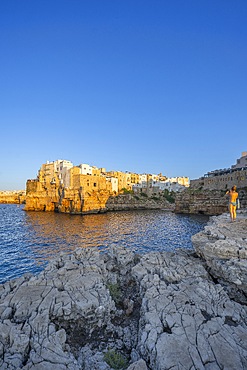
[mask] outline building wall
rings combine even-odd
[[[187,177],[170,177],[172,178],[167,178],[166,181],[172,183],[177,183],[183,186],[188,187],[190,184],[189,178]]]
[[[43,163],[39,171],[38,176],[39,181],[43,182],[44,183],[50,183],[53,179],[55,176],[55,166],[54,162],[46,162],[44,165]]]
[[[147,174],[140,174],[139,177],[139,183],[146,182],[147,182]]]
[[[47,161],[44,165],[43,163],[38,174],[38,180],[41,182],[45,184],[53,183],[57,183],[64,184],[65,187],[70,186],[70,170],[73,166],[72,162],[71,162],[67,160],[57,160],[53,162],[51,162]]]
[[[243,152],[241,158],[237,160],[237,164],[225,169],[217,170],[212,171],[207,173],[205,176],[195,180],[191,180],[190,184],[191,188],[198,188],[208,190],[214,190],[216,189],[221,190],[225,190],[230,189],[234,184],[239,188],[247,187],[247,152]]]
[[[70,171],[70,187],[74,187],[75,186],[74,181],[74,176],[76,175],[80,175],[81,173],[81,168],[79,166],[75,166],[71,168]]]
[[[74,174],[73,177],[73,187],[76,189],[83,188],[83,191],[86,192],[97,191],[106,190],[110,192],[112,192],[112,187],[110,182],[106,180],[106,178],[102,176],[96,176],[78,174]]]
[[[38,192],[42,190],[42,184],[37,180],[27,180],[26,187],[26,192],[27,194],[31,192]]]
[[[204,189],[215,189],[224,190],[229,189],[233,186],[235,185],[238,187],[243,187],[247,186],[247,167],[245,170],[241,170],[232,172],[224,175],[220,175],[212,177],[208,177],[204,178]]]
[[[73,166],[72,162],[66,160],[62,160],[61,162],[60,160],[57,166],[58,170],[58,176],[60,180],[60,184],[62,184],[66,187],[69,187],[70,185],[70,170]]]
[[[135,184],[139,183],[139,174],[133,173],[129,174],[131,175],[131,184]]]
[[[91,166],[87,164],[80,164],[79,166],[81,170],[81,174],[86,175],[92,175],[92,166]]]
[[[110,182],[111,184],[111,191],[117,193],[118,193],[118,179],[113,177],[106,177],[106,180]]]
[[[234,169],[238,169],[242,168],[247,167],[247,152],[242,152],[242,155],[240,159],[237,159],[237,163],[230,168]]]
[[[119,171],[110,171],[106,173],[107,175],[107,177],[113,177],[118,179],[118,192],[121,192],[122,189],[132,190],[131,177],[131,173],[127,173]]]
[[[100,176],[101,174],[101,169],[98,168],[94,166],[92,168],[92,176]]]

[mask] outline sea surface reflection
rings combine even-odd
[[[1,249],[0,274],[0,283],[19,276],[27,272],[36,273],[42,270],[51,257],[61,252],[69,253],[77,247],[97,247],[102,250],[106,249],[113,243],[127,247],[139,253],[145,253],[151,251],[157,251],[174,250],[178,248],[192,248],[191,236],[201,230],[208,221],[208,217],[204,216],[179,215],[159,210],[150,210],[115,212],[83,216],[40,212],[24,212],[22,206],[1,204],[0,209],[0,245]]]

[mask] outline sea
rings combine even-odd
[[[192,249],[191,236],[202,230],[208,221],[208,217],[204,215],[183,215],[161,210],[144,210],[109,212],[101,214],[79,215],[73,215],[48,212],[25,212],[22,205],[8,204],[0,204],[0,284],[28,273],[36,274],[44,269],[50,259],[61,253],[70,253],[76,248],[98,248],[102,253],[106,252],[110,245],[123,246],[141,254],[153,251],[175,251],[180,248]]]

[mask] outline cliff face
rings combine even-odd
[[[228,207],[227,199],[225,196],[225,192],[218,190],[207,191],[203,190],[193,189],[186,189],[186,190],[176,195],[175,212],[178,213],[201,214],[210,215],[218,215],[223,213],[227,211]]]
[[[49,211],[74,214],[80,214],[97,213],[111,211],[137,209],[159,209],[174,210],[174,204],[169,203],[162,195],[157,197],[151,196],[151,197],[129,194],[114,195],[106,189],[96,190],[91,189],[86,191],[84,187],[64,188],[55,183],[48,186],[45,186],[40,182],[36,180],[29,180],[27,184],[27,193],[25,210],[30,211]]]
[[[176,195],[175,210],[176,213],[204,214],[207,215],[219,215],[223,213],[228,211],[228,199],[225,195],[225,190],[206,190],[200,189],[190,188]],[[247,208],[247,193],[246,188],[238,188],[239,197],[241,208]]]
[[[174,210],[175,205],[168,202],[165,198],[161,196],[157,197],[145,197],[141,195],[137,196],[130,194],[120,194],[120,195],[109,198],[106,204],[106,209],[109,211],[127,210],[142,209],[157,209]]]
[[[58,201],[59,199],[58,194],[58,190],[55,184],[48,187],[44,187],[39,181],[35,180],[29,180],[27,181],[26,192],[26,201],[25,210],[32,211],[54,211],[55,209],[55,205]]]
[[[5,204],[24,204],[26,198],[25,191],[12,191],[14,192],[8,191],[2,191],[4,192],[0,192],[0,203]]]
[[[85,191],[83,187],[75,188],[65,188],[55,183],[44,186],[42,183],[36,180],[28,180],[27,185],[27,193],[25,210],[30,211],[52,211],[66,213],[81,214],[102,212],[105,211],[105,205],[111,193],[107,190],[101,190],[93,191],[95,190]]]

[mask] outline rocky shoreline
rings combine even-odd
[[[0,204],[24,204],[26,199],[26,192],[23,190],[19,190],[21,191],[0,191]]]
[[[106,253],[99,252],[97,248],[76,249],[71,255],[60,254],[37,276],[27,275],[0,285],[0,369],[63,370],[67,369],[104,370],[127,368],[131,370],[200,369],[236,369],[247,369],[247,211],[238,211],[238,220],[231,224],[228,213],[211,217],[210,221],[203,231],[191,238],[196,251],[178,250],[176,252],[150,253],[140,256],[127,249],[111,246]]]

